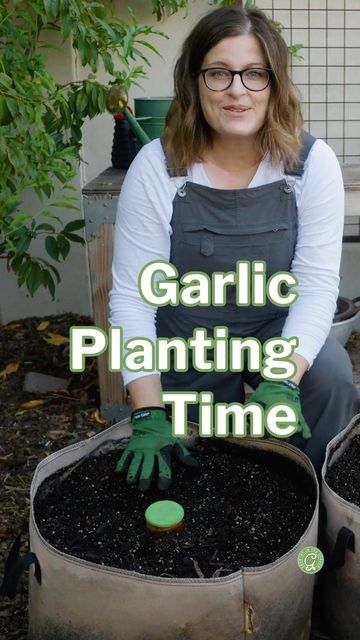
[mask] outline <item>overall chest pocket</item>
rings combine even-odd
[[[171,262],[176,266],[180,274],[191,271],[202,271],[210,275],[214,272],[223,272],[235,270],[237,260],[244,260],[249,261],[262,260],[266,262],[268,275],[275,272],[289,270],[292,258],[290,226],[284,222],[275,223],[271,222],[257,223],[243,231],[236,226],[184,222],[174,232],[172,240]]]

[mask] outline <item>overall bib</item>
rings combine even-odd
[[[297,206],[293,188],[285,178],[272,183],[253,188],[233,189],[217,189],[187,181],[178,189],[173,201],[172,229],[170,261],[177,269],[180,277],[187,272],[202,271],[210,276],[215,272],[235,271],[237,260],[252,262],[256,260],[266,261],[266,279],[276,272],[290,272],[297,239]],[[302,410],[313,434],[311,440],[304,440],[298,433],[289,440],[308,455],[318,470],[323,461],[326,444],[345,426],[356,412],[359,404],[358,394],[352,382],[352,366],[346,351],[334,338],[329,337],[310,369],[304,376],[300,384]],[[157,337],[180,337],[188,341],[196,327],[206,328],[208,337],[212,337],[214,326],[227,326],[229,337],[256,337],[262,345],[267,339],[280,337],[289,307],[279,307],[267,300],[264,306],[237,306],[235,285],[228,285],[226,289],[226,304],[222,306],[164,306],[158,308],[156,322]],[[199,372],[193,368],[189,349],[189,371],[177,372],[172,368],[161,376],[163,391],[212,391],[214,403],[244,402],[244,381],[255,389],[262,380],[260,373],[245,370],[241,372]],[[303,144],[298,165],[289,175],[302,176],[304,165],[315,138],[303,131]],[[188,405],[188,419],[198,423],[198,405]],[[164,145],[162,141],[169,177],[177,176],[169,166]],[[212,361],[212,351],[208,349],[207,358]]]

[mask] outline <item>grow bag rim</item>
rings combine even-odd
[[[344,320],[340,321],[334,321],[332,322],[332,326],[342,326],[351,322],[354,322],[355,324],[355,320],[359,318],[360,314],[360,310],[355,313],[355,314]]]
[[[342,497],[333,489],[329,485],[325,477],[327,469],[331,467],[332,457],[340,445],[342,441],[348,437],[354,427],[359,426],[360,428],[360,412],[352,418],[349,424],[327,444],[325,458],[321,472],[323,486],[323,490],[325,490],[335,498],[338,502],[358,515],[360,514],[360,507],[351,502],[348,501]],[[350,441],[353,439],[350,436]]]
[[[256,567],[242,567],[237,571],[225,576],[206,578],[185,578],[153,576],[137,572],[92,562],[77,557],[59,550],[48,542],[40,533],[34,515],[35,484],[40,470],[55,459],[68,451],[86,446],[89,441],[104,440],[104,434],[109,434],[123,424],[129,424],[129,418],[125,418],[95,435],[54,452],[39,462],[35,470],[31,484],[30,491],[31,506],[30,511],[30,526],[34,528],[39,540],[49,553],[57,556],[67,563],[76,564],[82,567],[99,572],[104,572],[120,575],[126,579],[157,583],[198,586],[209,584],[230,583],[247,574],[265,574],[287,561],[290,556],[301,550],[303,542],[318,515],[319,505],[319,485],[314,468],[309,458],[304,453],[294,446],[280,439],[272,438],[265,439],[227,437],[227,441],[235,444],[239,441],[246,442],[250,448],[258,449],[257,444],[261,442],[271,442],[280,451],[290,449],[301,462],[302,468],[306,470],[313,479],[316,489],[315,506],[307,527],[298,541],[289,551],[270,563]],[[118,444],[123,440],[128,441],[128,437],[115,439]],[[103,442],[115,441],[110,437]],[[192,427],[195,423],[189,423]]]

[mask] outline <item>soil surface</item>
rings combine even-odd
[[[185,509],[184,529],[159,535],[147,531],[143,514],[150,503],[165,497],[162,493],[140,494],[136,486],[127,485],[124,478],[114,471],[121,449],[84,460],[80,465],[75,464],[44,481],[38,491],[35,500],[35,519],[44,538],[61,551],[101,564],[158,576],[185,578],[220,576],[235,572],[243,566],[260,566],[272,562],[290,550],[297,542],[308,526],[315,507],[315,487],[310,477],[278,455],[239,450],[240,446],[206,441],[195,447],[195,454],[200,464],[196,475],[180,465],[174,470],[172,486],[165,498],[179,502]]]
[[[341,497],[345,500],[359,507],[360,507],[360,435],[355,435],[350,444],[338,460],[330,468],[326,475],[326,479],[330,487]]]

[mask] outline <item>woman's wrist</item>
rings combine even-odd
[[[294,375],[289,379],[290,381],[295,383],[295,384],[299,385],[302,378],[305,373],[309,367],[309,363],[304,357],[299,354],[295,353],[290,359],[296,366],[296,371]]]
[[[162,400],[162,390],[160,376],[157,374],[149,374],[151,375],[141,377],[134,380],[127,386],[127,390],[130,397],[130,401],[133,411],[146,407],[155,407],[164,408],[164,404]]]

